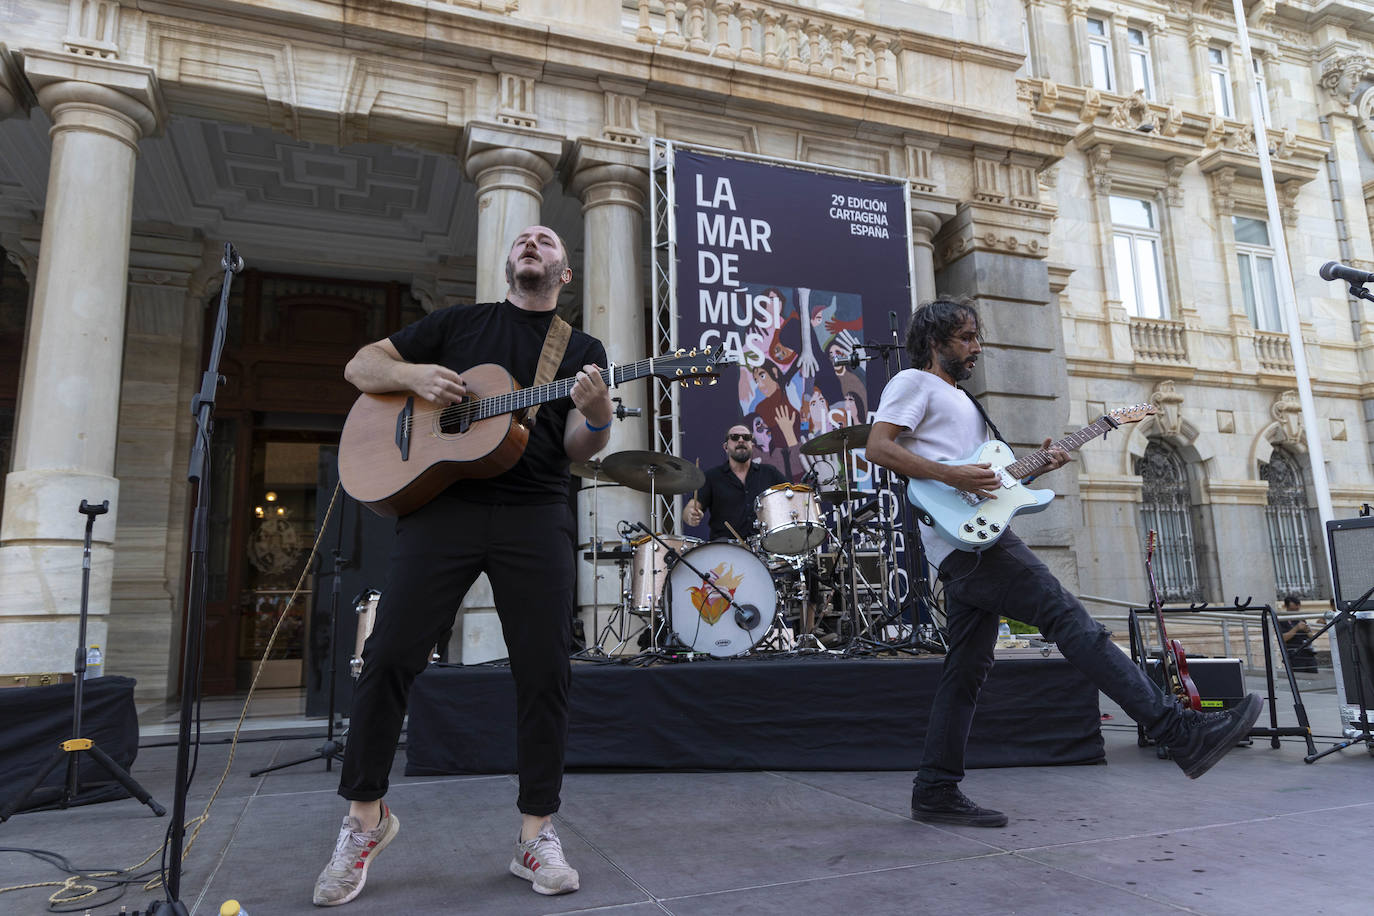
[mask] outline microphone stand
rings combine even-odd
[[[198,701],[203,651],[203,635],[208,576],[206,559],[211,489],[209,482],[211,468],[208,449],[211,440],[216,392],[223,379],[218,372],[227,330],[227,305],[233,275],[243,270],[243,261],[231,243],[226,242],[221,262],[224,272],[219,305],[209,360],[199,392],[192,398],[191,409],[196,425],[188,471],[188,481],[196,487],[197,499],[190,532],[190,564],[182,668],[181,699],[173,810],[166,851],[165,900],[154,901],[146,911],[151,916],[188,916],[188,908],[180,899],[181,880],[193,708]]]
[[[1308,764],[1356,744],[1364,743],[1369,753],[1374,754],[1374,726],[1370,722],[1360,658],[1361,653],[1356,630],[1356,609],[1361,609],[1374,593],[1374,585],[1358,599],[1350,603],[1320,629],[1305,641],[1304,646],[1310,645],[1325,632],[1340,622],[1348,622],[1351,640],[1351,656],[1360,716],[1358,723],[1359,734],[1318,753],[1307,755],[1304,759]],[[1333,651],[1339,652],[1339,645],[1333,643]]]

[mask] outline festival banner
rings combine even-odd
[[[803,456],[802,444],[837,428],[867,423],[887,380],[882,358],[866,361],[865,343],[891,343],[899,319],[903,327],[911,306],[908,217],[902,181],[873,180],[782,165],[677,150],[674,160],[674,211],[676,238],[678,347],[720,347],[741,365],[725,372],[715,388],[693,388],[680,401],[683,455],[705,468],[725,462],[725,432],[734,423],[748,425],[755,435],[755,459],[776,466],[791,481],[837,481],[840,470],[840,455]],[[858,490],[873,490],[871,469],[859,459],[850,470]]]

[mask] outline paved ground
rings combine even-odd
[[[399,753],[390,800],[403,825],[398,839],[378,860],[364,894],[341,912],[526,914],[587,912],[700,914],[961,913],[1094,914],[1105,913],[1370,913],[1368,865],[1374,855],[1374,758],[1356,748],[1306,766],[1303,743],[1288,738],[1277,751],[1265,740],[1237,749],[1201,781],[1189,781],[1151,749],[1137,748],[1134,728],[1104,698],[1108,765],[972,771],[964,786],[976,801],[1008,811],[1012,824],[1001,830],[933,827],[909,820],[909,772],[570,773],[558,824],[570,861],[582,871],[581,892],[546,899],[506,872],[516,828],[514,779],[506,776],[406,779]],[[181,897],[192,913],[214,914],[224,899],[237,897],[252,916],[318,913],[309,903],[312,881],[329,854],[344,806],[334,793],[337,776],[316,762],[251,779],[250,769],[309,753],[318,741],[269,734],[282,719],[254,721],[253,741],[240,744],[232,769],[185,863]],[[131,866],[158,847],[167,823],[130,799],[72,810],[18,815],[0,828],[0,844],[58,851],[83,866]],[[144,746],[133,773],[168,808],[175,755],[173,748]],[[203,810],[229,755],[226,744],[205,745],[188,812]],[[57,871],[25,855],[0,853],[0,886],[54,878]],[[43,914],[49,889],[0,894],[0,914]],[[1335,696],[1318,689],[1305,697],[1317,733],[1335,736]],[[157,894],[139,889],[116,904],[91,907],[95,915],[143,908]],[[163,742],[151,725],[144,745]],[[1286,704],[1280,703],[1284,725],[1293,721]]]

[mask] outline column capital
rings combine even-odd
[[[564,167],[564,181],[569,190],[583,201],[583,211],[600,203],[616,202],[635,207],[642,213],[649,183],[645,150],[607,141],[585,138],[577,141]]]
[[[495,169],[506,169],[527,172],[530,184],[527,189],[537,194],[553,175],[556,167],[563,157],[563,137],[558,134],[515,127],[511,125],[473,122],[465,128],[460,144],[460,150],[468,177],[482,185],[481,176]]]
[[[24,53],[25,74],[37,93],[38,102],[52,117],[55,129],[86,129],[106,132],[136,148],[139,138],[158,135],[167,120],[167,114],[155,73],[149,68],[114,61],[80,57],[27,48]],[[107,123],[110,112],[125,129]]]
[[[34,101],[32,90],[24,77],[22,67],[4,43],[0,42],[0,120],[18,112],[27,114]]]
[[[955,217],[945,224],[936,241],[936,247],[940,261],[947,265],[975,250],[1042,259],[1048,256],[1051,219],[1047,214],[1024,211],[1009,206],[984,203],[966,203],[961,205]]]
[[[945,217],[938,213],[928,210],[913,206],[911,216],[911,228],[913,236],[913,243],[918,244],[930,245],[933,239],[945,222]]]

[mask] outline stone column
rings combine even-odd
[[[915,283],[914,294],[915,304],[933,299],[939,294],[936,284],[933,240],[943,223],[942,217],[935,212],[914,207],[911,216],[911,241],[913,252]]]
[[[583,330],[604,342],[611,363],[632,363],[653,354],[646,353],[646,309],[643,300],[643,254],[646,244],[643,222],[648,184],[643,148],[585,138],[576,145],[567,169],[568,188],[581,200],[584,219]],[[579,503],[579,542],[585,543],[595,536],[615,541],[617,520],[624,519],[648,522],[652,512],[648,495],[620,486],[599,487],[595,499],[597,522],[593,528],[593,493],[584,487]],[[625,450],[649,450],[649,417],[652,398],[652,381],[636,381],[611,393],[613,397],[623,397],[625,406],[644,408],[642,417],[613,421],[611,438],[601,457]],[[619,583],[614,566],[603,566],[595,571],[588,562],[579,574],[579,605],[607,610],[618,602]],[[584,622],[589,626],[598,621],[594,611]]]
[[[70,670],[77,639],[85,517],[78,513],[79,502],[110,500],[111,512],[95,519],[87,643],[105,643],[119,493],[114,470],[134,175],[138,140],[156,131],[163,119],[158,86],[151,70],[119,63],[32,50],[25,53],[26,73],[51,121],[52,155],[11,471],[6,478],[0,542],[0,673],[29,673]]]
[[[109,624],[107,673],[136,677],[138,696],[159,699],[176,693],[175,675],[180,649],[180,613],[184,605],[188,485],[186,474],[193,424],[189,402],[199,383],[201,336],[209,284],[220,281],[219,246],[194,241],[189,232],[155,236],[135,236],[131,245],[118,446],[114,470],[120,483],[121,509],[117,526],[118,562],[113,576]]]
[[[560,135],[498,124],[473,123],[466,128],[462,143],[466,173],[477,185],[477,210],[476,297],[479,302],[498,301],[506,294],[505,259],[510,245],[519,231],[530,225],[541,224],[542,188],[548,183],[561,156],[563,139]]]
[[[1005,205],[964,203],[935,240],[944,265],[937,278],[943,293],[976,296],[986,345],[993,355],[982,360],[965,386],[980,399],[1008,443],[1019,455],[1039,448],[1045,437],[1059,438],[1075,427],[1068,423],[1069,389],[1060,315],[1050,291],[1050,277],[1046,259],[1051,218],[1044,211],[1025,211]],[[1075,538],[1079,508],[1076,466],[1072,464],[1043,482],[1061,496],[1042,513],[1018,516],[1014,527],[1072,592],[1078,581]],[[1084,545],[1092,556],[1095,552],[1091,545]]]

